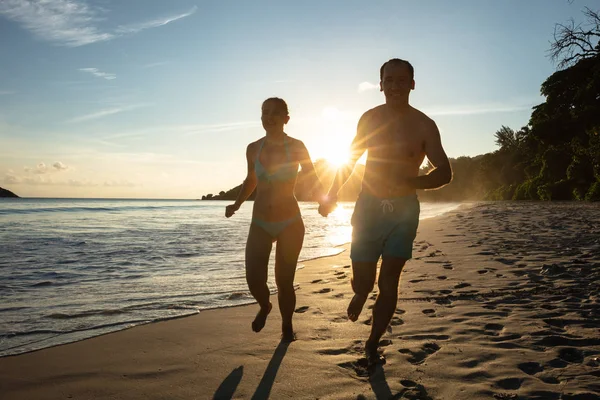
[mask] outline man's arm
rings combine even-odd
[[[353,139],[350,150],[350,157],[348,163],[347,163],[339,168],[328,192],[328,197],[335,201],[337,200],[337,196],[339,191],[350,177],[358,160],[364,153],[367,149],[367,131],[368,127],[367,118],[367,112],[361,118],[358,123],[356,136]]]
[[[449,183],[452,179],[452,170],[447,156],[442,146],[440,134],[435,122],[431,121],[431,126],[427,131],[424,145],[425,149],[425,153],[428,159],[435,168],[427,174],[409,179],[409,185],[414,188],[426,190],[439,188]]]
[[[240,207],[243,203],[253,192],[257,185],[257,179],[254,167],[254,160],[252,148],[252,144],[249,144],[246,150],[247,168],[247,176],[243,182],[235,202],[232,204],[226,207],[226,214],[225,214],[227,218],[231,217]]]
[[[302,141],[298,140],[299,163],[311,189],[313,197],[317,199],[318,202],[322,202],[326,192],[322,183],[315,170],[314,165],[311,159],[308,151],[306,147]]]

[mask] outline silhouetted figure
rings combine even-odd
[[[275,274],[280,312],[282,317],[282,339],[288,341],[295,340],[292,322],[296,299],[293,283],[298,259],[303,243],[305,230],[299,207],[294,192],[299,165],[309,179],[313,180],[311,187],[316,188],[318,198],[323,198],[324,190],[316,174],[308,152],[303,142],[287,135],[283,130],[290,117],[286,102],[279,98],[269,98],[263,102],[261,120],[266,132],[266,136],[248,145],[246,153],[248,172],[235,203],[226,207],[226,217],[231,217],[256,188],[257,190],[253,208],[252,219],[247,241],[245,257],[247,282],[251,293],[261,307],[252,324],[252,330],[256,332],[261,331],[272,308],[269,298],[270,294],[267,284],[268,266],[272,245],[276,240]]]
[[[350,162],[346,167],[340,168],[329,191],[328,201],[320,206],[319,212],[326,217],[336,206],[338,191],[348,178],[358,159],[368,150],[368,154],[361,192],[357,200],[351,222],[353,227],[351,254],[353,275],[352,287],[355,294],[348,307],[348,318],[353,321],[357,320],[368,297],[374,286],[378,260],[383,257],[378,280],[379,292],[374,308],[371,332],[365,347],[367,361],[370,366],[385,362],[377,353],[378,344],[392,317],[396,307],[400,274],[405,264],[412,256],[412,247],[419,221],[420,206],[416,193],[416,189],[432,189],[442,187],[452,180],[452,172],[448,159],[442,146],[438,129],[434,121],[418,110],[409,105],[409,93],[415,87],[413,67],[407,60],[391,59],[380,68],[380,89],[385,95],[385,103],[364,113],[359,121],[356,135],[352,143]],[[426,175],[418,176],[420,167],[426,155],[435,168]]]

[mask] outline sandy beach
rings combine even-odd
[[[414,256],[403,272],[397,311],[380,345],[387,363],[369,377],[364,368],[363,345],[369,333],[371,312],[376,290],[356,323],[347,321],[346,308],[351,296],[349,250],[336,256],[310,261],[297,274],[297,306],[294,322],[298,340],[290,344],[279,343],[280,319],[275,296],[272,300],[274,307],[264,330],[256,335],[249,328],[258,306],[254,305],[204,311],[195,316],[141,326],[79,342],[0,359],[0,399],[7,399],[447,399],[521,399],[574,400],[600,399],[600,207],[596,204],[574,203],[496,203],[472,203],[442,216],[421,222],[414,248]]]

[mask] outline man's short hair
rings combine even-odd
[[[382,65],[380,69],[380,81],[383,81],[383,77],[384,71],[385,66],[391,63],[396,63],[404,65],[409,69],[409,74],[410,72],[411,79],[414,79],[414,67],[406,60],[401,59],[397,58],[394,58],[389,60]]]

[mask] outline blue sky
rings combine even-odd
[[[380,64],[393,57],[407,58],[415,67],[416,90],[411,94],[411,103],[437,121],[448,156],[473,156],[495,150],[493,133],[505,124],[515,129],[527,124],[532,106],[543,101],[538,87],[556,68],[546,56],[555,24],[580,19],[585,5],[597,9],[597,1],[566,0],[378,1],[331,0],[277,1],[47,0],[43,1],[1,0],[0,9],[0,185],[23,196],[84,197],[194,198],[234,187],[245,178],[245,146],[264,134],[259,120],[261,101],[270,96],[282,96],[289,104],[291,116],[286,132],[304,141],[314,159],[340,160],[346,153],[361,113],[385,100],[377,88]]]

